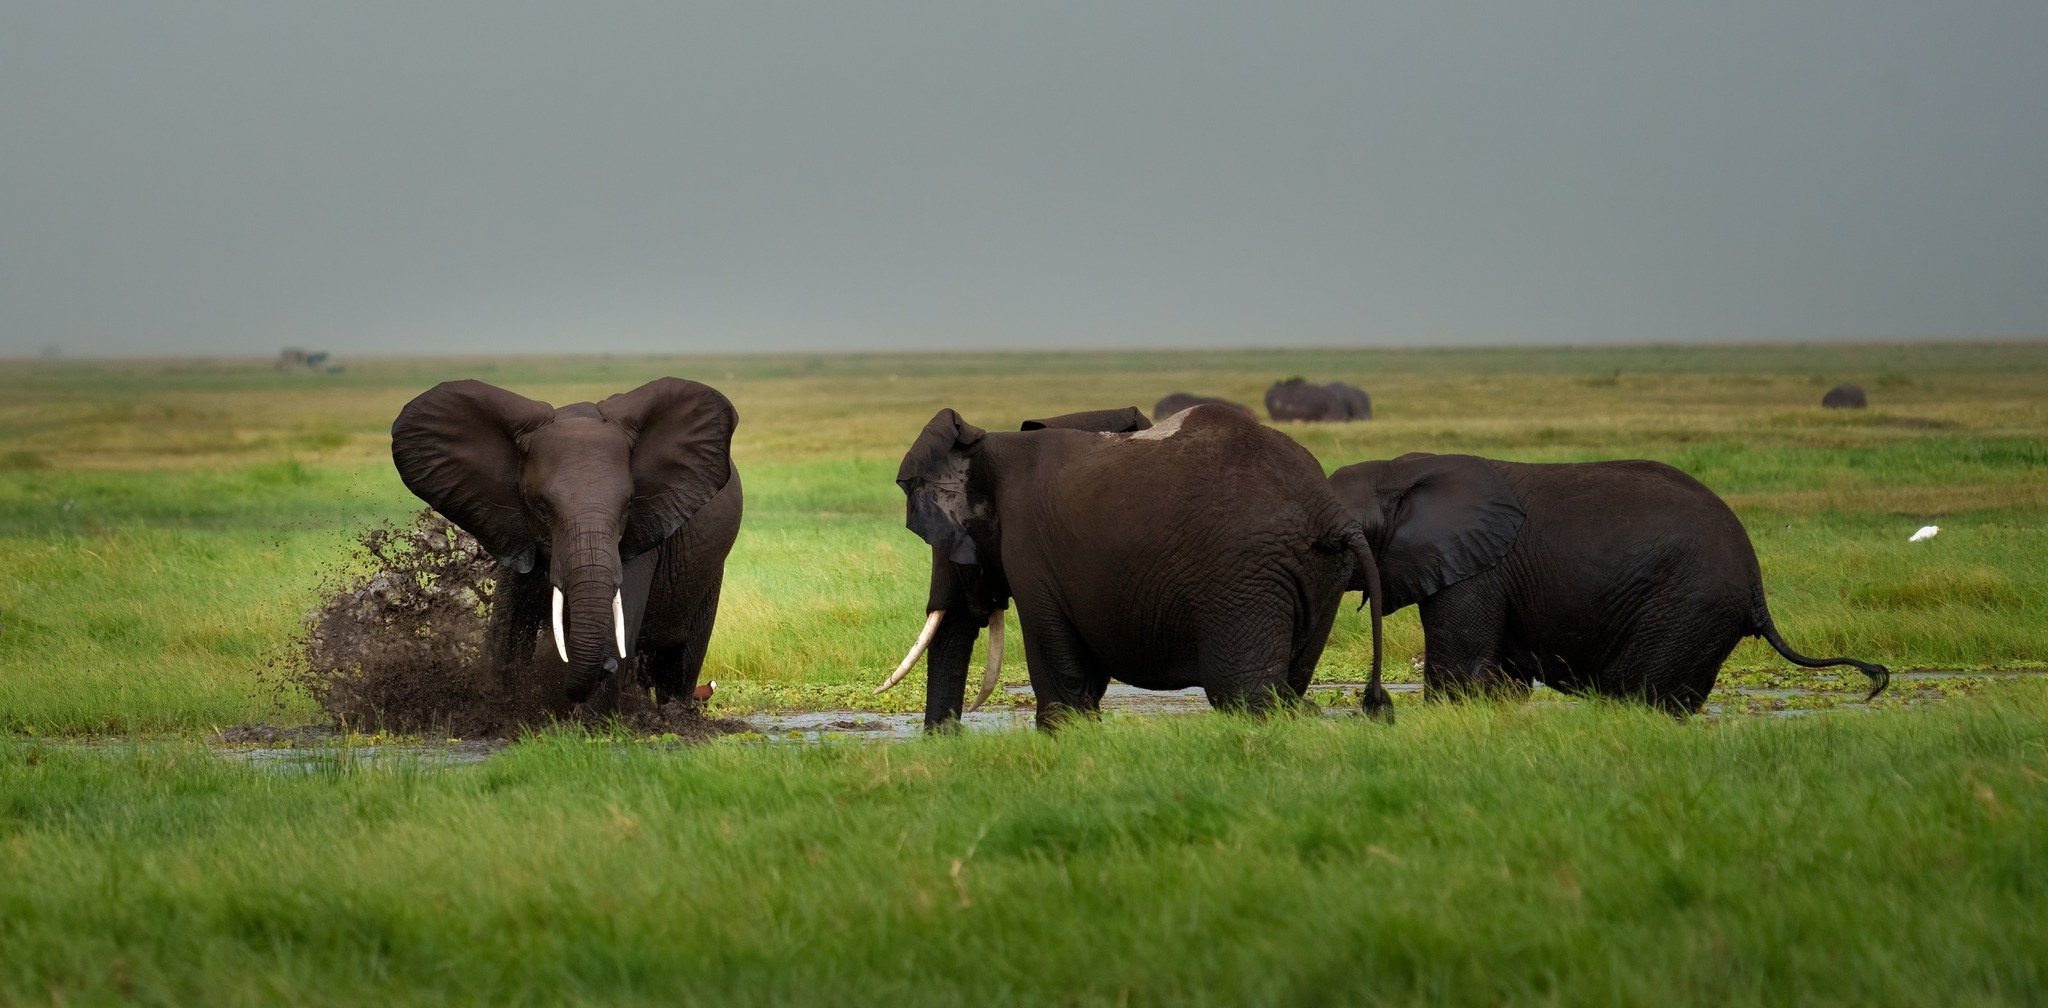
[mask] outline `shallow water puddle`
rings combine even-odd
[[[292,729],[228,730],[216,750],[222,757],[287,773],[337,772],[370,765],[409,765],[428,770],[476,764],[509,744],[503,741],[390,742],[344,745],[336,728],[312,726]],[[731,738],[738,744],[817,744],[833,740],[882,741],[914,739],[922,734],[922,714],[832,710],[750,714],[739,718],[752,731]],[[1801,716],[1824,710],[1869,710],[1856,683],[1841,680],[1825,688],[1767,685],[1723,686],[1703,712],[1705,717]],[[1938,703],[1954,688],[2015,679],[2048,677],[2048,670],[1993,672],[1918,669],[1894,673],[1890,696],[1908,703]],[[1103,696],[1102,710],[1122,715],[1165,716],[1197,714],[1211,710],[1203,690],[1152,691],[1113,682]],[[978,732],[1029,730],[1034,725],[1029,686],[1008,686],[997,696],[1010,702],[963,715],[964,730]],[[1318,682],[1314,688],[1322,716],[1337,719],[1359,716],[1356,701],[1363,682]],[[1581,702],[1575,698],[1538,685],[1527,702],[1566,705]],[[1387,683],[1385,688],[1412,703],[1420,700],[1420,683]],[[1334,693],[1342,696],[1341,702],[1328,702]]]

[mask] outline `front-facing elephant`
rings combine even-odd
[[[737,413],[723,394],[701,383],[666,376],[603,401],[555,407],[476,380],[443,382],[407,403],[392,426],[394,462],[407,488],[477,539],[499,564],[485,655],[502,676],[531,660],[543,621],[550,623],[565,697],[599,713],[610,709],[636,655],[648,655],[642,673],[662,701],[692,695],[715,618],[725,558],[735,538],[742,510],[741,485],[729,455]]]
[[[1889,683],[1885,667],[1849,658],[1811,658],[1792,650],[1779,634],[1766,606],[1759,565],[1747,532],[1727,505],[1707,487],[1670,465],[1642,460],[1554,464],[1514,463],[1471,456],[1412,453],[1393,460],[1356,463],[1333,472],[1330,483],[1361,524],[1379,561],[1387,612],[1417,603],[1425,636],[1424,683],[1430,695],[1525,689],[1536,681],[1563,690],[1636,697],[1681,714],[1701,709],[1727,656],[1743,636],[1760,636],[1789,661],[1811,668],[1852,665],[1870,677],[1873,697]]]
[[[1072,428],[1060,417],[1023,432],[984,432],[946,408],[933,417],[904,456],[897,479],[907,498],[907,526],[935,549],[925,632],[881,690],[903,679],[921,653],[927,655],[926,727],[938,728],[960,717],[971,649],[983,625],[992,627],[992,654],[976,705],[989,694],[998,676],[1001,612],[1015,599],[1041,728],[1075,712],[1094,712],[1111,678],[1147,689],[1203,688],[1215,706],[1259,711],[1300,697],[1307,688],[1348,584],[1365,584],[1372,612],[1373,662],[1365,706],[1376,713],[1391,711],[1379,678],[1379,605],[1376,569],[1360,529],[1324,481],[1317,460],[1291,439],[1228,408],[1202,405],[1130,434]]]

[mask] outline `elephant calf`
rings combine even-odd
[[[1785,658],[1807,668],[1852,665],[1870,677],[1873,697],[1889,683],[1887,668],[1849,658],[1811,658],[1793,651],[1778,633],[1766,606],[1758,562],[1747,533],[1727,505],[1705,486],[1674,467],[1648,460],[1532,465],[1461,455],[1414,453],[1393,460],[1356,463],[1333,472],[1329,482],[1360,522],[1380,565],[1387,612],[1418,603],[1425,636],[1424,684],[1432,696],[1543,682],[1555,688],[1641,698],[1679,714],[1701,709],[1727,656],[1744,636],[1761,636]]]
[[[921,654],[927,654],[926,727],[935,729],[959,717],[972,645],[984,624],[992,628],[990,663],[976,705],[991,691],[999,668],[1001,613],[1015,598],[1041,728],[1075,712],[1095,712],[1111,677],[1149,690],[1203,687],[1213,705],[1261,711],[1305,692],[1348,584],[1363,585],[1372,607],[1373,663],[1366,704],[1375,713],[1390,709],[1379,681],[1379,593],[1376,569],[1361,529],[1332,491],[1315,459],[1291,439],[1229,408],[1203,404],[1145,430],[1137,411],[1106,411],[1026,424],[1038,429],[989,433],[942,409],[924,428],[902,460],[897,481],[907,496],[907,527],[934,547],[927,622],[915,646],[878,692],[900,682]],[[1118,433],[1077,428],[1110,422]]]

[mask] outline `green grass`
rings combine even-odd
[[[1673,721],[1624,705],[1423,706],[1404,698],[1394,727],[1344,720],[1114,717],[1049,738],[1027,733],[797,749],[726,741],[689,749],[558,731],[526,739],[479,765],[446,767],[432,754],[376,761],[349,747],[277,768],[236,762],[203,742],[213,725],[320,718],[274,669],[361,528],[419,510],[389,467],[387,425],[403,402],[436,381],[474,375],[556,403],[605,396],[667,372],[711,381],[735,400],[748,507],[707,668],[724,707],[920,707],[916,680],[881,699],[867,695],[918,627],[928,550],[905,530],[893,469],[909,438],[940,405],[992,430],[1072,409],[1139,404],[1180,389],[1257,402],[1266,383],[1291,374],[1352,380],[1374,394],[1374,422],[1285,428],[1330,467],[1419,449],[1541,461],[1647,456],[1679,464],[1728,497],[1755,540],[1779,625],[1797,647],[1914,667],[2039,670],[2048,658],[2048,341],[1970,344],[352,361],[343,375],[278,375],[263,361],[0,362],[0,1003],[736,1003],[2036,1003],[2048,998],[2048,685],[2038,677],[1901,681],[1878,710]],[[1826,707],[1861,696],[1859,683],[1801,673],[1752,641],[1731,658],[1717,700],[1729,710]],[[1362,617],[1345,610],[1322,663],[1323,682],[1362,678],[1368,648]],[[1423,643],[1412,609],[1388,621],[1392,678]],[[1871,390],[1868,411],[1820,411],[1819,394],[1842,379]],[[1736,689],[1819,687],[1791,702]]]
[[[878,745],[667,747],[562,733],[530,739],[480,765],[447,769],[336,756],[321,769],[289,775],[224,760],[189,742],[0,743],[0,1002],[289,1003],[1029,1004],[1514,1003],[2029,1004],[2047,996],[2048,690],[2038,681],[1928,708],[1679,724],[1636,707],[1476,706],[1411,710],[1391,729],[1358,719],[1114,718],[1048,738],[1024,732]]]

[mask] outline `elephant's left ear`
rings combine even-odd
[[[731,477],[730,442],[737,423],[737,411],[726,397],[706,384],[666,376],[598,403],[598,412],[625,428],[632,440],[630,462],[633,490],[627,508],[621,546],[621,557],[632,557],[655,547],[679,529],[727,483]]]
[[[1045,419],[1025,420],[1020,427],[1020,431],[1033,431],[1051,428],[1110,433],[1132,433],[1149,429],[1153,425],[1136,406],[1078,412]]]

